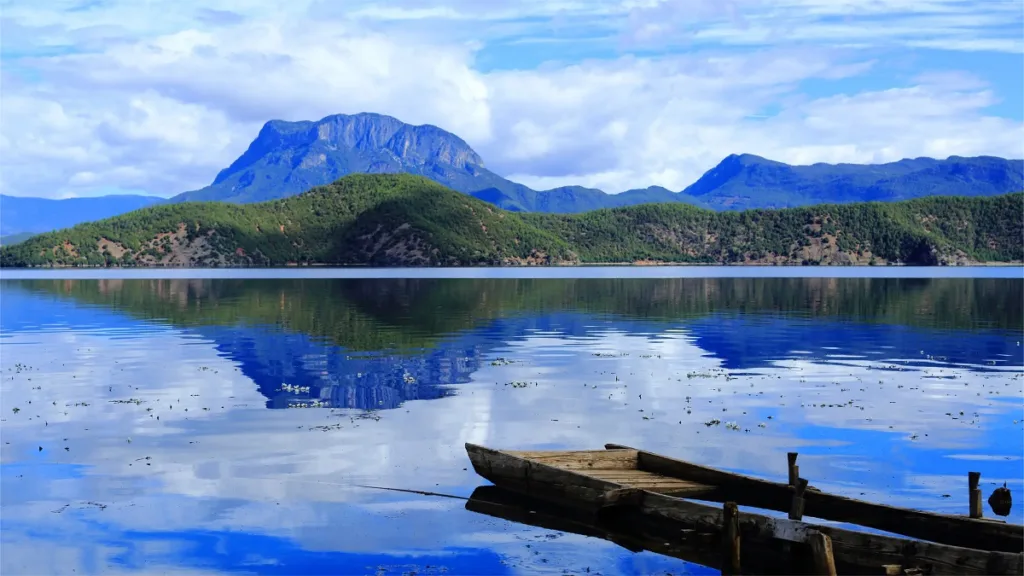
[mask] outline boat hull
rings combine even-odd
[[[575,461],[567,468],[524,457],[519,453],[495,450],[472,444],[466,444],[467,453],[476,472],[499,487],[531,498],[596,514],[622,506],[630,506],[642,517],[648,517],[653,521],[673,523],[680,530],[691,530],[704,533],[720,533],[724,524],[723,508],[689,501],[673,495],[638,489],[593,475],[594,470],[603,471],[608,462],[619,458],[618,468],[629,469],[631,459],[639,457],[639,451],[629,449],[616,452],[604,460],[595,450],[582,457],[582,452],[572,452]],[[740,516],[741,539],[761,545],[788,545],[805,546],[811,533],[821,533],[830,537],[836,565],[843,573],[878,573],[884,564],[918,568],[928,574],[1024,574],[1024,554],[973,549],[850,530],[830,526],[743,512]],[[713,495],[718,488],[703,484],[704,496]],[[628,490],[632,498],[621,499],[608,497],[621,494]]]
[[[860,525],[923,540],[963,547],[1010,552],[1024,552],[1024,526],[993,520],[915,510],[869,502],[810,489],[804,493],[804,515],[811,517]],[[616,444],[607,444],[605,448],[614,451],[631,450],[637,453],[637,467],[646,471],[689,481],[711,484],[720,489],[709,500],[718,502],[733,501],[737,504],[771,510],[788,512],[793,494],[788,485],[707,467]]]

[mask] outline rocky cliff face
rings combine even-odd
[[[423,175],[454,188],[466,190],[466,181],[482,175],[485,179],[494,175],[486,171],[478,154],[462,139],[437,127],[428,125],[414,126],[385,115],[364,113],[353,115],[333,115],[317,121],[289,122],[278,120],[267,122],[244,154],[216,177],[209,187],[175,196],[174,201],[213,200],[248,203],[280,198],[300,193],[314,186],[325,184],[351,173],[393,173],[404,172]]]

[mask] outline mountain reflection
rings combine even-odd
[[[719,278],[709,279],[428,280],[424,279],[326,280],[50,280],[4,281],[4,297],[19,299],[16,306],[8,302],[2,324],[4,332],[35,329],[45,325],[86,324],[98,308],[146,322],[171,325],[206,339],[258,386],[268,408],[328,407],[379,410],[395,409],[408,400],[441,398],[449,395],[504,348],[530,334],[545,333],[584,340],[615,332],[656,338],[668,331],[682,331],[726,369],[752,369],[791,359],[838,363],[863,356],[864,349],[885,349],[887,357],[921,363],[937,357],[951,363],[976,363],[981,359],[1021,364],[1023,350],[1006,339],[1006,332],[1021,332],[1024,281],[983,279],[771,279]],[[963,329],[973,330],[966,340],[957,333]]]
[[[244,374],[257,384],[260,393],[268,398],[267,408],[331,407],[370,410],[396,408],[408,400],[441,398],[451,393],[449,385],[467,382],[471,373],[477,368],[477,354],[473,348],[446,344],[417,354],[371,353],[351,353],[339,347],[314,340],[303,334],[290,334],[274,330],[270,327],[248,328],[200,328],[196,331],[213,342],[219,353],[237,363]]]

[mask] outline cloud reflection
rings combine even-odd
[[[607,573],[650,573],[667,565],[652,555],[632,556],[607,543],[498,522],[463,511],[461,502],[370,490],[357,485],[421,489],[467,496],[481,481],[467,465],[464,442],[511,448],[596,448],[607,442],[628,444],[716,466],[782,479],[786,450],[800,450],[801,471],[817,485],[855,496],[937,510],[963,512],[965,472],[979,469],[985,489],[1006,480],[1018,492],[1022,485],[1021,364],[1012,338],[988,331],[907,330],[899,325],[733,317],[695,322],[638,320],[598,314],[547,312],[496,318],[442,337],[431,347],[357,354],[300,334],[259,326],[186,327],[127,319],[121,314],[89,309],[90,322],[62,327],[56,318],[3,331],[2,379],[2,566],[4,573],[134,572],[180,568],[189,574],[245,570],[264,573],[402,571],[446,568],[453,573],[499,573],[587,567]],[[410,373],[420,389],[445,390],[422,401],[399,394],[385,406],[353,401],[325,408],[277,409],[280,397],[266,392],[279,376],[294,385],[325,381],[316,397],[333,401],[362,377],[372,390],[401,389]],[[68,304],[65,316],[82,310]]]

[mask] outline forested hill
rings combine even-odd
[[[17,245],[0,247],[0,265],[7,267],[46,266],[276,266],[309,264],[399,266],[518,265],[617,263],[866,264],[944,264],[1024,261],[1024,193],[975,198],[933,197],[904,202],[825,205],[778,210],[717,212],[679,203],[649,204],[575,214],[514,213],[505,211],[421,177],[405,174],[352,175],[294,197],[253,204],[198,202],[161,205],[35,237]]]

